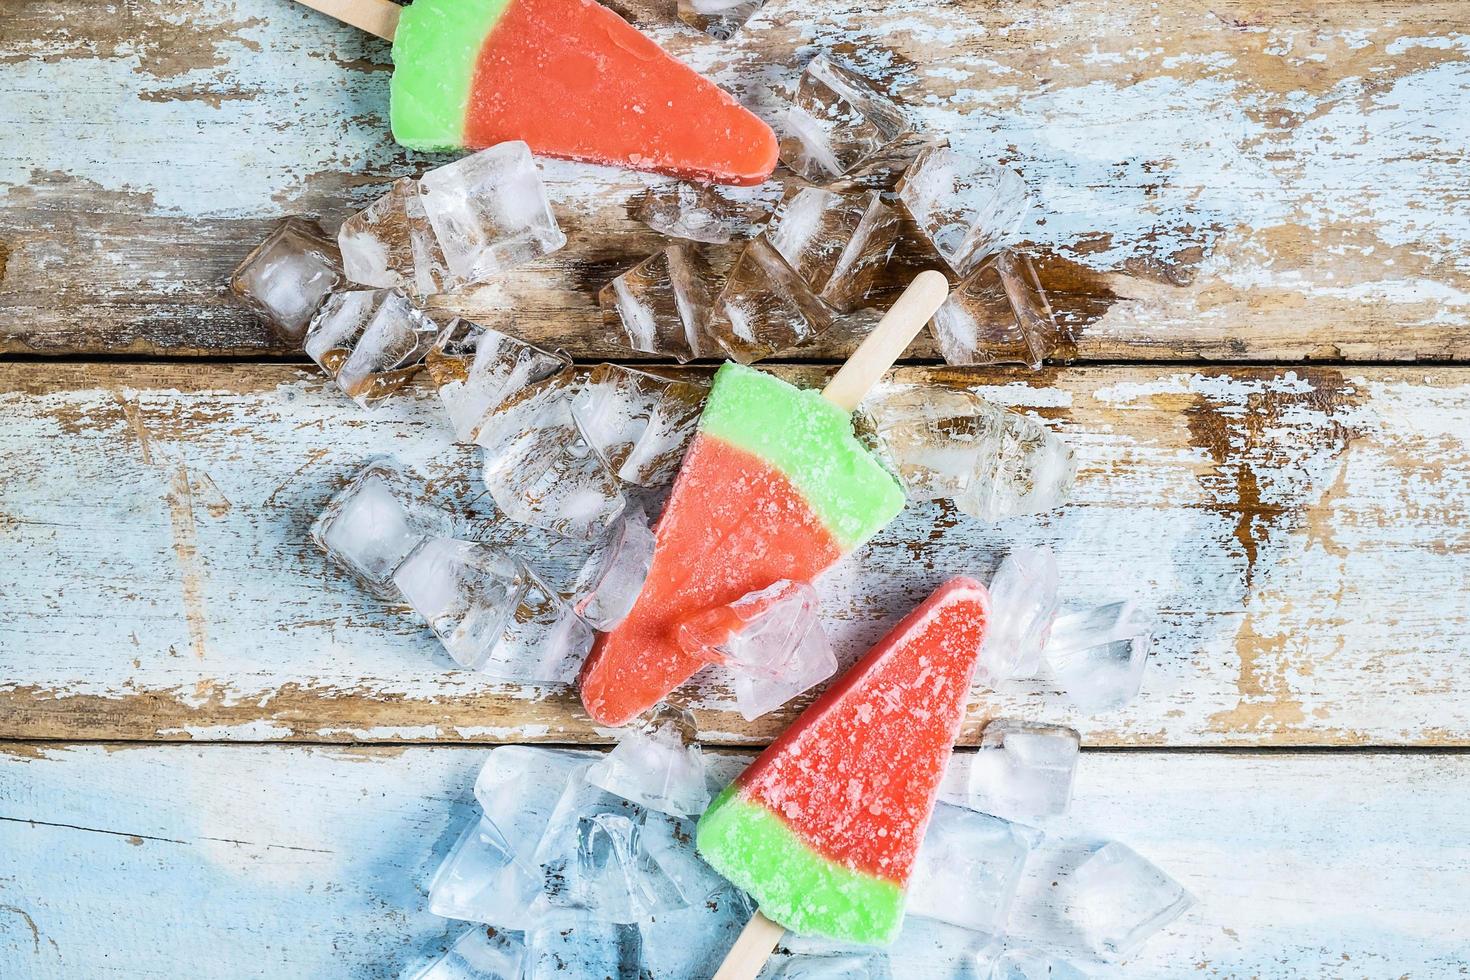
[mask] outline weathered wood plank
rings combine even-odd
[[[1030,229],[1054,303],[1078,332],[1082,358],[1463,359],[1470,316],[1470,228],[1465,187],[1470,187],[1470,21],[1462,4],[1345,2],[1264,7],[1239,0],[1131,5],[1092,0],[1061,0],[1024,10],[976,1],[905,0],[875,21],[869,5],[845,0],[773,0],[732,43],[715,43],[674,23],[671,4],[627,3],[621,7],[666,46],[764,111],[809,55],[830,48],[916,104],[926,125],[976,153],[1020,168],[1043,205]],[[8,96],[0,106],[0,351],[242,353],[277,350],[257,323],[226,300],[226,274],[280,213],[305,210],[335,221],[397,176],[433,162],[395,149],[385,134],[388,47],[283,0],[245,10],[224,0],[139,0],[102,6],[73,0],[34,0],[8,12],[0,39]],[[459,309],[497,322],[514,313],[524,329],[589,357],[612,353],[595,314],[595,289],[656,245],[625,213],[647,179],[604,169],[550,162],[545,169],[572,244],[553,259],[455,302]],[[842,353],[842,340],[809,350],[817,358]]]
[[[21,976],[399,977],[406,965],[440,951],[465,927],[429,914],[425,893],[432,871],[473,811],[471,784],[486,752],[464,748],[352,749],[269,747],[85,747],[12,744],[0,756],[0,975]],[[1013,935],[1030,936],[1050,906],[1050,855],[1069,850],[1068,837],[1122,839],[1177,877],[1199,902],[1126,964],[1126,976],[1176,978],[1184,969],[1221,977],[1444,977],[1458,975],[1468,941],[1470,852],[1455,829],[1470,802],[1470,764],[1463,755],[1321,754],[1305,755],[1151,754],[1084,754],[1071,816],[1046,828],[1056,847],[1037,854],[1009,922]],[[892,958],[897,978],[959,978],[973,936],[912,919]],[[696,980],[710,975],[722,941],[670,919],[646,928],[644,948],[651,976]],[[741,760],[721,756],[714,770],[728,778]],[[1123,970],[1093,966],[1103,977]]]
[[[1074,502],[1058,512],[986,527],[943,505],[916,505],[820,585],[839,655],[850,660],[943,578],[962,571],[986,575],[1009,547],[1046,542],[1057,550],[1068,603],[1080,605],[1135,595],[1157,606],[1164,627],[1141,700],[1121,714],[1076,718],[1042,681],[976,699],[966,738],[992,713],[1044,715],[1077,724],[1092,745],[1437,745],[1470,743],[1470,705],[1456,679],[1469,599],[1470,371],[1237,369],[1223,373],[1116,367],[1043,373],[1033,386],[997,373],[911,368],[901,378],[974,386],[987,396],[1044,418],[1074,445],[1082,468]],[[307,527],[335,487],[369,457],[390,452],[425,472],[444,503],[484,517],[489,512],[470,450],[453,446],[431,396],[397,398],[375,412],[360,412],[317,376],[288,366],[0,365],[0,570],[0,738],[600,740],[567,691],[510,688],[454,669],[429,632],[333,571],[308,540]],[[781,729],[790,713],[743,723],[723,689],[690,689],[708,739],[759,744]],[[500,523],[488,529],[554,575],[569,575],[577,548]],[[784,368],[784,375],[816,384],[818,368]]]

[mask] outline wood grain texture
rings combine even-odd
[[[0,974],[37,979],[114,976],[390,978],[446,947],[465,927],[427,912],[426,883],[474,809],[471,787],[486,752],[467,748],[119,747],[12,745],[0,758]],[[1470,800],[1470,762],[1464,755],[1130,753],[1083,754],[1071,815],[1047,825],[1048,841],[1032,858],[1008,926],[1014,937],[1064,936],[1046,924],[1055,917],[1055,871],[1103,835],[1122,840],[1175,876],[1199,901],[1123,967],[1088,964],[1100,976],[1158,977],[1458,977],[1470,918],[1464,885],[1470,859],[1460,827]],[[645,928],[645,966],[655,980],[708,978],[728,942],[676,914]],[[892,957],[896,978],[959,978],[975,936],[912,918]],[[712,763],[715,778],[728,779],[743,760],[721,755]],[[811,953],[812,943],[786,940],[777,963],[796,948]]]
[[[1024,10],[972,0],[901,0],[875,20],[870,6],[846,0],[773,0],[732,43],[716,43],[675,23],[672,3],[631,0],[617,6],[668,48],[769,116],[775,96],[817,50],[829,50],[913,103],[924,125],[965,150],[1021,169],[1040,204],[1028,229],[1054,304],[1077,336],[1077,357],[1115,359],[1463,359],[1470,325],[1470,118],[1470,20],[1462,3],[1344,2],[1278,5],[1181,0],[1155,5],[1059,0]],[[388,46],[284,0],[243,7],[225,0],[139,0],[102,6],[74,0],[32,0],[7,11],[0,42],[8,93],[0,109],[0,351],[192,354],[284,352],[225,293],[228,272],[282,213],[299,210],[335,221],[377,195],[392,178],[439,162],[394,148],[386,133]],[[589,358],[615,353],[595,311],[595,290],[658,244],[625,213],[651,177],[548,161],[544,170],[570,243],[563,252],[449,304],[488,322],[518,321],[523,330]],[[805,353],[817,358],[844,354],[851,340],[840,332]],[[919,258],[907,247],[889,278],[896,284]]]
[[[1053,718],[1078,725],[1091,745],[1460,745],[1470,743],[1470,704],[1457,680],[1469,598],[1470,373],[1464,370],[1243,368],[1202,372],[1148,366],[1042,372],[1033,383],[1000,373],[907,367],[898,379],[973,386],[987,397],[1043,419],[1073,444],[1082,467],[1073,503],[1054,513],[984,526],[942,504],[916,505],[819,584],[839,657],[849,662],[944,578],[963,571],[987,576],[1009,547],[1046,543],[1056,550],[1069,607],[1134,596],[1159,609],[1162,635],[1139,702],[1120,714],[1078,718],[1042,681],[997,694],[977,692],[965,738],[993,713]],[[360,411],[315,374],[280,365],[0,365],[0,570],[0,738],[602,741],[566,691],[508,687],[455,669],[431,634],[402,611],[379,603],[331,568],[308,540],[307,528],[333,490],[372,456],[389,452],[424,473],[436,500],[482,522],[476,533],[510,544],[556,579],[572,574],[580,546],[495,520],[469,450],[452,445],[436,402],[426,393],[394,399],[375,412]],[[687,691],[709,740],[761,744],[788,722],[791,710],[745,724],[722,688],[699,685]],[[815,387],[823,370],[786,367],[779,373]]]

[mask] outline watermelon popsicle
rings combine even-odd
[[[772,129],[720,88],[674,58],[608,8],[592,0],[419,0],[402,9],[390,0],[298,0],[347,23],[394,41],[390,112],[392,135],[404,146],[421,150],[479,149],[519,139],[540,155],[628,167],[713,183],[756,185],[768,178],[777,162],[778,144]]]
[[[715,799],[698,824],[697,847],[708,864],[755,899],[763,916],[780,927],[848,942],[885,945],[895,938],[902,923],[906,888],[966,706],[988,614],[988,596],[983,586],[968,577],[950,580],[910,614],[831,687]],[[717,977],[754,976],[782,930],[760,923],[758,916],[750,928],[770,938],[763,951],[747,946],[746,975],[733,968]]]
[[[657,528],[655,551],[648,578],[631,612],[619,625],[598,637],[581,674],[581,699],[591,718],[604,725],[621,725],[657,703],[706,663],[679,647],[676,631],[685,617],[731,602],[780,580],[811,581],[882,528],[903,506],[904,496],[896,482],[853,436],[849,414],[943,300],[948,284],[938,272],[922,272],[821,394],[802,390],[755,369],[728,363],[719,369],[698,428]]]

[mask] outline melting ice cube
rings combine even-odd
[[[441,331],[426,358],[426,365],[459,442],[473,442],[486,415],[514,397],[529,385],[555,375],[570,366],[572,360],[563,352],[549,352],[504,333],[467,320],[456,319]]]
[[[734,265],[714,305],[705,335],[709,350],[745,364],[808,344],[833,324],[834,313],[763,234],[749,241]]]
[[[1086,712],[1103,712],[1123,708],[1138,695],[1147,661],[1155,625],[1153,617],[1142,611],[1130,600],[1057,617],[1045,648],[1045,660],[1070,700]]]
[[[914,128],[905,111],[867,79],[830,61],[824,54],[810,60],[798,84],[794,105],[787,110],[782,120],[786,134],[781,143],[781,158],[793,171],[818,184],[847,174],[912,133]]]
[[[423,971],[413,975],[412,980],[520,980],[525,951],[522,936],[476,926],[462,934],[445,954],[426,967]]]
[[[304,350],[358,405],[366,407],[410,383],[438,331],[437,324],[398,290],[382,289],[374,290],[340,290],[329,295],[312,320],[304,341]]]
[[[898,215],[882,202],[878,192],[840,193],[818,188],[804,188],[782,203],[764,233],[774,248],[823,301],[840,312],[850,312],[862,305],[877,273],[884,267],[896,241],[899,224]]]
[[[362,471],[330,500],[311,528],[312,539],[333,562],[358,578],[370,591],[382,598],[394,599],[398,595],[392,579],[395,569],[424,539],[446,531],[449,523],[444,513],[423,503],[423,484],[411,479],[389,459],[372,460]]]
[[[966,276],[986,259],[1014,241],[1031,206],[1024,182],[1014,170],[977,161],[953,149],[933,146],[921,153],[905,173],[899,189],[899,199],[941,256],[959,275]]]
[[[518,561],[503,550],[477,542],[433,537],[424,541],[399,565],[392,579],[412,607],[426,620],[454,660],[467,669],[480,669],[490,660],[505,631],[507,623],[522,604],[530,587],[530,578]],[[529,681],[546,678],[526,677],[521,679]]]
[[[315,221],[293,216],[282,220],[266,239],[249,254],[234,271],[231,281],[232,292],[245,304],[260,314],[282,339],[299,343],[311,318],[327,295],[343,281],[342,257],[337,247]]]
[[[1005,818],[1025,821],[1063,814],[1069,807],[1080,744],[1079,734],[1075,730],[1060,726],[1038,725],[1012,720],[995,720],[986,725],[979,750],[972,756],[968,788],[968,804],[971,808]]]
[[[668,186],[648,188],[631,215],[662,235],[706,243],[721,244],[730,241],[744,209],[725,197],[715,187],[679,182]]]
[[[340,227],[338,239],[346,275],[351,282],[376,287],[401,288],[419,297],[450,291],[462,285],[462,281],[448,270],[443,253],[423,206],[418,181],[405,176],[394,182],[386,193],[362,211],[348,218]]]
[[[1042,654],[1058,607],[1058,570],[1050,548],[1042,546],[1014,549],[1001,563],[990,583],[991,614],[977,669],[978,678],[992,689],[1011,678],[1032,677],[1040,667]]]
[[[787,959],[775,976],[781,980],[887,980],[892,976],[888,957],[880,953],[874,954],[796,955]]]
[[[600,364],[594,369],[572,403],[572,414],[582,435],[616,475],[625,482],[649,488],[666,485],[675,475],[696,427],[709,388],[705,383],[672,379],[612,364]]]
[[[468,825],[437,870],[429,888],[429,910],[443,917],[486,923],[506,929],[523,929],[529,925],[528,909],[542,888],[539,871],[519,856],[493,820],[482,817]]]
[[[586,776],[590,783],[618,796],[654,810],[676,816],[696,816],[703,813],[710,801],[702,753],[696,738],[697,728],[692,712],[662,702],[652,712],[649,718],[637,727],[625,729],[617,744],[606,757],[593,765]]]
[[[552,213],[543,182],[526,142],[510,140],[425,173],[420,180],[422,202],[451,272],[469,283],[480,282],[561,248],[566,240]]]
[[[594,628],[603,631],[610,630],[625,618],[633,607],[651,568],[654,549],[654,535],[641,506],[630,503],[610,532],[599,541],[597,548],[577,576],[572,589],[573,594],[579,596],[574,609]]]
[[[697,30],[701,31],[718,40],[727,40],[734,36],[740,29],[764,4],[765,0],[678,0],[677,11],[680,20]]]
[[[1007,248],[976,269],[954,289],[932,320],[933,331],[946,362],[957,365],[1019,363],[1036,370],[1057,347],[1062,336],[1029,256]]]
[[[1106,844],[1078,866],[1064,885],[1080,929],[1096,953],[1126,958],[1138,951],[1149,937],[1185,912],[1195,900],[1179,883],[1127,846],[1114,841]]]
[[[672,357],[682,363],[707,354],[704,327],[711,303],[711,281],[709,269],[702,257],[690,247],[676,243],[647,258],[603,287],[599,294],[599,304],[607,327],[623,339],[632,350]]]
[[[1040,833],[998,817],[938,802],[922,842],[910,884],[908,911],[990,935],[1003,932],[1027,856],[1040,838]]]

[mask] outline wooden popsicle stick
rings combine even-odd
[[[402,8],[389,0],[296,0],[301,4],[391,42],[395,34]]]
[[[938,271],[928,270],[917,275],[874,329],[832,378],[821,393],[823,397],[850,412],[854,411],[869,391],[907,348],[913,339],[948,297],[949,286],[946,277]]]
[[[754,980],[760,972],[780,938],[784,935],[786,929],[757,911],[740,934],[712,980]]]

